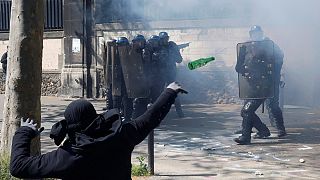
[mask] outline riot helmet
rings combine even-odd
[[[160,32],[159,35],[160,41],[160,45],[164,45],[165,46],[169,44],[169,36],[167,32]]]
[[[154,49],[160,48],[159,47],[160,40],[159,36],[155,35],[153,35],[148,39],[147,44]]]
[[[139,48],[139,49],[143,49],[145,48],[146,40],[144,36],[140,34],[139,34],[135,36],[132,41],[133,46],[135,46]]]
[[[264,36],[263,31],[261,27],[257,25],[253,25],[255,26],[252,26],[249,32],[250,38],[251,40],[255,41],[259,41],[263,40]]]
[[[116,42],[118,46],[122,46],[129,45],[129,42],[127,38],[125,37],[119,37]]]

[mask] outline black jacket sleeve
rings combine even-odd
[[[170,53],[171,58],[173,58],[175,63],[181,63],[183,59],[181,55],[180,50],[176,43],[175,43],[172,41],[170,41],[169,43],[170,51],[171,49],[172,53]]]
[[[35,131],[28,127],[20,127],[16,132],[13,138],[12,147],[10,167],[10,173],[14,176],[20,178],[43,178],[48,177],[61,178],[66,175],[69,166],[72,161],[70,160],[71,156],[64,156],[65,153],[61,153],[62,149],[60,148],[51,152],[41,155],[30,156],[30,148],[31,140],[34,136]]]
[[[166,89],[158,98],[155,102],[144,114],[133,120],[128,123],[124,124],[122,128],[121,133],[125,139],[129,144],[134,146],[138,144],[146,138],[149,133],[161,123],[161,122],[165,117],[169,111],[177,96],[176,92],[170,89]]]

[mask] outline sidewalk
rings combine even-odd
[[[251,179],[261,178],[268,179],[318,179],[320,175],[320,109],[316,110],[300,107],[287,106],[284,111],[285,122],[289,136],[283,139],[279,139],[275,138],[274,129],[270,127],[273,133],[271,138],[262,140],[252,139],[253,144],[248,146],[240,146],[235,144],[232,139],[238,136],[233,134],[233,131],[239,127],[241,123],[241,118],[239,114],[241,106],[235,105],[216,105],[194,104],[183,105],[186,117],[181,119],[178,118],[173,108],[161,125],[155,132],[155,176],[138,178],[138,179],[159,180],[164,180],[175,179],[179,180],[208,179]],[[42,125],[46,128],[42,136],[42,151],[46,152],[57,148],[48,136],[52,124],[62,119],[64,110],[71,100],[57,97],[42,97]],[[136,147],[132,157],[133,163],[137,163],[135,157],[140,156],[147,157],[147,147],[146,140]],[[98,112],[101,112],[106,102],[97,100],[91,101],[94,105]],[[262,119],[269,127],[270,125],[266,114],[261,114]],[[3,103],[3,95],[0,95],[0,103]],[[300,163],[298,159],[304,159],[305,163]],[[1,107],[0,112],[2,112],[3,107]],[[2,120],[2,113],[0,117]]]

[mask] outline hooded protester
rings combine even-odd
[[[30,145],[32,138],[36,137],[43,129],[38,129],[31,119],[21,120],[21,126],[16,132],[13,138],[10,168],[11,175],[20,178],[49,178],[72,179],[111,179],[124,180],[131,179],[131,155],[134,147],[145,139],[151,130],[157,127],[169,111],[176,97],[179,92],[185,92],[178,83],[171,83],[152,106],[142,115],[135,119],[126,123],[122,122],[119,113],[117,109],[113,109],[101,114],[97,114],[95,109],[89,101],[83,100],[76,100],[69,104],[65,111],[64,115],[65,119],[53,125],[51,130],[50,137],[54,139],[55,144],[60,146],[55,150],[45,154],[32,156],[30,154]],[[66,140],[63,142],[66,136]]]

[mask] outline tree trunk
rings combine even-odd
[[[11,23],[9,40],[9,53],[7,77],[5,93],[4,110],[4,117],[1,134],[1,145],[0,150],[2,154],[11,152],[11,148],[12,138],[15,132],[19,128],[21,117],[28,117],[34,119],[40,126],[41,116],[41,85],[42,63],[43,35],[44,24],[43,11],[44,11],[43,0],[13,0],[12,3]],[[32,141],[31,150],[32,155],[40,153],[40,143],[39,136]]]

